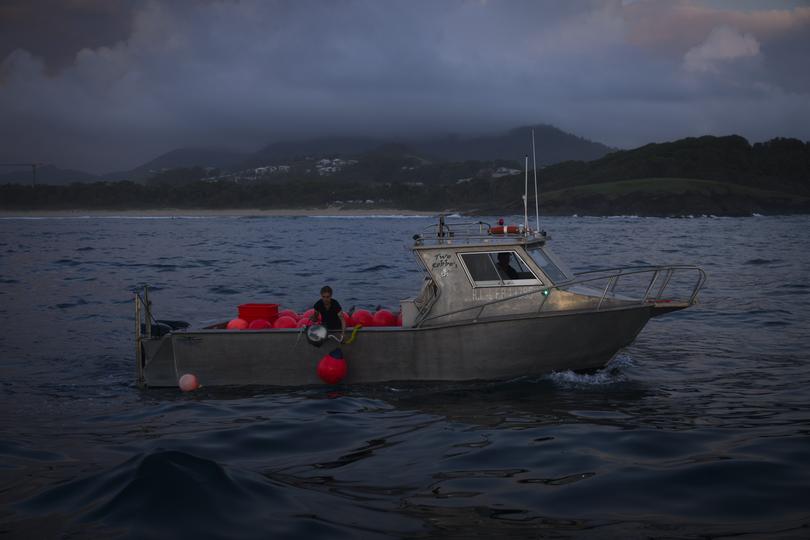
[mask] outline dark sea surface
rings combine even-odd
[[[544,378],[504,382],[291,389],[254,388],[210,389],[186,395],[172,389],[140,390],[135,386],[132,291],[149,282],[157,317],[197,322],[230,319],[239,303],[272,300],[301,311],[315,300],[323,282],[331,283],[343,307],[393,307],[416,290],[422,278],[408,249],[410,236],[432,222],[425,218],[210,218],[0,219],[0,538],[307,538],[542,537],[623,538],[810,538],[810,217],[757,217],[734,219],[547,218],[543,221],[556,251],[576,270],[619,265],[696,262],[710,276],[697,307],[652,320],[634,343],[596,374],[555,373]]]

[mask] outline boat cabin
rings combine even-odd
[[[417,297],[402,301],[403,326],[425,326],[536,312],[549,302],[552,288],[573,279],[573,274],[548,247],[550,237],[544,232],[533,231],[517,226],[491,226],[483,222],[454,224],[450,225],[441,220],[438,226],[428,227],[429,233],[415,236],[412,250],[426,274],[422,289]],[[555,290],[555,296],[560,296],[561,291]]]

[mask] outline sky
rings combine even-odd
[[[754,142],[784,135],[810,141],[810,1],[684,0],[407,0],[0,0],[0,162],[33,161],[98,173],[129,169],[173,148],[200,146],[252,151],[272,141],[345,134],[387,137],[493,133],[521,125],[548,123],[575,134],[623,149],[687,136],[739,134]]]

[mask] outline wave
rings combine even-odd
[[[122,530],[127,538],[167,538],[171,537],[208,538],[337,538],[356,537],[389,538],[403,535],[412,536],[420,526],[414,519],[412,526],[394,523],[392,531],[378,531],[357,524],[379,522],[382,509],[358,507],[347,497],[337,497],[320,485],[334,483],[328,478],[312,480],[272,471],[261,473],[238,468],[227,468],[216,461],[179,450],[158,449],[131,458],[111,468],[59,485],[15,506],[20,513],[36,516],[56,514],[70,517],[65,526],[69,529],[47,536],[70,537],[119,537]]]
[[[359,219],[434,219],[434,217],[430,215],[419,215],[397,214],[370,214],[368,215],[320,215],[302,216],[304,217],[314,219],[346,219],[350,220]],[[447,217],[461,217],[457,215]]]
[[[742,264],[748,265],[752,265],[756,266],[761,265],[766,265],[775,263],[779,263],[784,262],[780,259],[773,259],[757,258],[749,259]]]
[[[619,354],[603,368],[591,373],[579,373],[569,370],[550,373],[546,378],[559,385],[571,387],[586,386],[603,386],[623,382],[627,380],[624,370],[635,365],[631,357],[625,354]]]
[[[213,219],[232,218],[236,216],[196,215],[178,215],[156,216],[107,215],[78,215],[76,216],[1,216],[0,220],[91,220],[95,219],[114,220],[164,220],[187,219]]]
[[[388,265],[382,264],[378,265],[377,265],[370,267],[365,268],[357,271],[357,273],[375,272],[394,268],[394,267]]]

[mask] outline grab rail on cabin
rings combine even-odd
[[[538,294],[542,295],[542,299],[536,312],[541,312],[553,290],[564,290],[575,285],[588,284],[602,280],[607,280],[594,311],[600,311],[605,300],[610,297],[625,299],[615,295],[615,290],[622,277],[637,275],[648,273],[652,274],[642,297],[635,300],[641,305],[662,301],[665,292],[672,281],[672,277],[677,273],[697,272],[697,279],[687,299],[683,298],[679,301],[693,306],[696,302],[698,294],[704,285],[707,277],[705,271],[700,267],[693,265],[668,265],[670,266],[624,267],[588,271],[583,273],[571,280],[546,287],[540,287],[531,291],[436,315],[425,317],[418,321],[414,326],[420,326],[425,322],[475,310],[479,310],[473,320],[480,319],[485,309],[490,306],[504,303]],[[600,275],[584,278],[578,276],[595,273],[608,275]],[[652,293],[661,279],[654,294]]]
[[[423,234],[416,234],[413,238],[417,246],[432,244],[436,245],[453,243],[453,241],[472,242],[478,243],[508,240],[513,242],[517,239],[550,239],[544,231],[524,230],[521,225],[519,233],[492,233],[492,225],[484,221],[447,223],[441,215],[438,224],[426,226],[423,230]]]
[[[139,385],[143,385],[145,380],[144,373],[144,359],[142,343],[144,339],[148,340],[152,338],[152,324],[156,322],[152,314],[152,304],[149,298],[149,286],[145,285],[143,291],[143,297],[137,290],[134,295],[135,335],[136,380]]]

